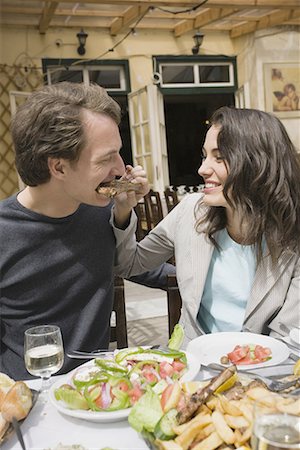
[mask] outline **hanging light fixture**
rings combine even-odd
[[[196,55],[197,54],[199,53],[200,46],[201,46],[203,41],[204,35],[204,34],[200,32],[196,32],[194,36],[193,37],[195,45],[192,48],[192,54]]]
[[[86,51],[85,46],[88,35],[87,32],[86,34],[82,28],[81,31],[77,33],[77,37],[79,42],[79,46],[77,49],[78,54],[80,55],[84,55]]]

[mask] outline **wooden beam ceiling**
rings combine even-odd
[[[124,34],[134,28],[144,30],[166,30],[172,32],[176,38],[186,33],[200,30],[205,32],[205,30],[229,33],[230,37],[234,38],[263,29],[279,26],[300,26],[300,0],[208,0],[204,3],[193,0],[117,0],[82,0],[78,2],[71,0],[56,1],[52,0],[0,0],[0,26],[23,26],[37,28],[42,35],[51,27],[77,27],[105,29],[113,36]]]

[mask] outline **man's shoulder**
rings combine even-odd
[[[16,204],[16,196],[15,194],[11,196],[4,199],[0,201],[0,212],[3,213],[6,211],[10,211],[12,206]]]

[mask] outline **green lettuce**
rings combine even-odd
[[[132,428],[133,428],[138,432],[142,432],[143,429],[148,431],[153,432],[156,425],[162,416],[163,414],[159,397],[150,387],[147,391],[132,408],[128,418],[128,421]]]

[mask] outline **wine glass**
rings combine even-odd
[[[256,450],[264,449],[267,450],[285,450],[300,449],[300,420],[299,401],[297,397],[290,394],[283,394],[277,395],[271,394],[267,397],[261,398],[254,403],[254,423],[251,440],[251,449]]]
[[[25,365],[28,372],[35,376],[40,376],[42,380],[40,391],[40,395],[43,401],[47,401],[48,391],[50,384],[50,379],[51,375],[59,371],[63,365],[64,357],[63,342],[60,328],[55,325],[43,325],[30,328],[25,331],[24,349]]]

